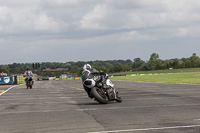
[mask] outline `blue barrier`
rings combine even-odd
[[[0,76],[0,85],[13,84],[13,76]]]

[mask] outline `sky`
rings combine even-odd
[[[109,60],[128,59],[133,60],[138,57],[145,61],[149,60],[151,54],[155,53],[159,54],[160,59],[188,58],[194,53],[200,56],[200,0],[0,0],[0,64],[43,62],[56,62]]]

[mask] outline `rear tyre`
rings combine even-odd
[[[103,91],[100,89],[96,87],[95,87],[91,89],[91,92],[93,96],[100,104],[104,104],[108,103],[108,99],[104,92],[105,91]]]

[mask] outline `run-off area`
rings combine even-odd
[[[127,81],[113,81],[117,90],[123,99],[122,103],[113,102],[101,105],[95,101],[87,97],[86,93],[83,89],[81,80],[72,80],[70,81],[46,81],[36,82],[33,87],[33,89],[26,89],[24,85],[15,86],[7,91],[0,96],[0,128],[2,133],[22,132],[39,133],[82,133],[91,132],[95,133],[126,132],[153,133],[163,132],[164,133],[196,133],[200,132],[200,85],[175,84],[159,83],[151,83]]]

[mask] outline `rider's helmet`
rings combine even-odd
[[[85,64],[83,67],[84,72],[86,70],[88,70],[92,68],[90,64]]]
[[[29,69],[30,68],[26,68],[27,72]]]

